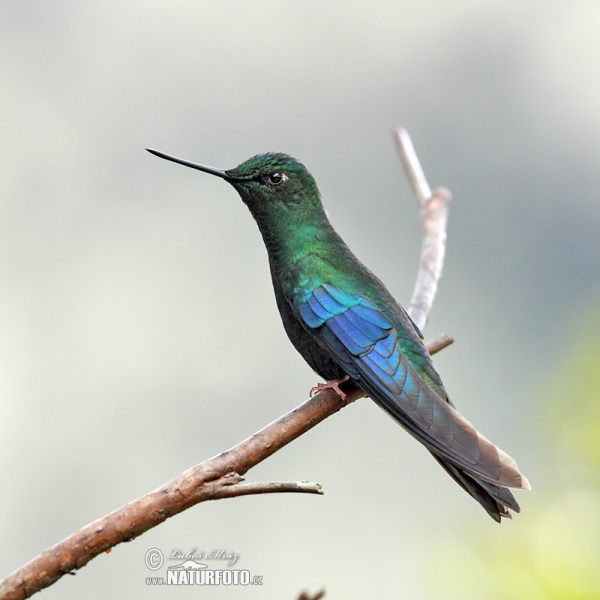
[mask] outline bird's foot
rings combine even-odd
[[[311,397],[327,389],[332,389],[339,395],[341,400],[345,401],[347,395],[341,390],[339,386],[343,383],[349,380],[349,376],[345,374],[345,376],[339,379],[331,381],[327,383],[319,383],[311,389],[310,394]]]

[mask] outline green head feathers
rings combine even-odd
[[[263,224],[272,227],[287,222],[294,221],[298,224],[305,220],[324,215],[319,192],[314,178],[302,163],[284,153],[270,153],[254,156],[236,167],[226,171],[180,159],[149,148],[148,151],[162,158],[212,174],[225,179],[236,189],[263,231]]]
[[[315,180],[305,166],[288,155],[280,153],[269,153],[252,157],[237,167],[228,171],[229,181],[238,191],[243,200],[248,206],[255,217],[281,209],[292,211],[304,210],[316,205],[320,206],[320,195]]]

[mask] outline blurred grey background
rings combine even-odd
[[[416,202],[402,173],[390,132],[399,124],[408,128],[431,185],[447,185],[453,192],[446,267],[426,337],[449,332],[458,342],[435,359],[455,404],[485,435],[515,457],[535,488],[531,494],[518,493],[523,513],[499,528],[435,463],[427,453],[367,399],[351,405],[249,473],[248,480],[313,480],[324,485],[325,496],[289,495],[233,499],[199,505],[44,590],[44,598],[115,597],[296,598],[301,589],[327,588],[329,598],[430,598],[442,547],[480,530],[510,546],[536,512],[536,499],[551,493],[553,440],[543,424],[544,386],[560,362],[579,312],[599,297],[600,5],[596,2],[387,1],[373,2],[101,2],[0,1],[0,408],[0,533],[0,578],[92,520],[153,489],[189,467],[237,443],[305,399],[317,379],[287,341],[276,310],[263,245],[255,225],[233,189],[218,179],[156,159],[143,150],[152,147],[216,167],[231,168],[259,151],[285,151],[302,160],[315,175],[334,225],[361,259],[383,279],[402,304],[409,302],[421,243]],[[225,549],[241,555],[237,565],[265,578],[262,588],[158,589],[144,584],[149,572],[143,556],[152,546],[164,551]]]

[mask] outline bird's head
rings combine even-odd
[[[222,170],[191,162],[155,150],[147,149],[154,155],[225,179],[236,189],[260,226],[266,224],[273,227],[277,222],[293,220],[303,215],[307,216],[314,211],[322,213],[322,206],[318,189],[315,180],[303,164],[286,154],[280,153],[271,153],[256,155],[231,170]]]

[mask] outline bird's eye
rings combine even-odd
[[[278,172],[274,172],[270,174],[262,174],[257,177],[257,180],[261,183],[265,185],[278,185],[281,183],[286,181],[289,177],[284,173]]]

